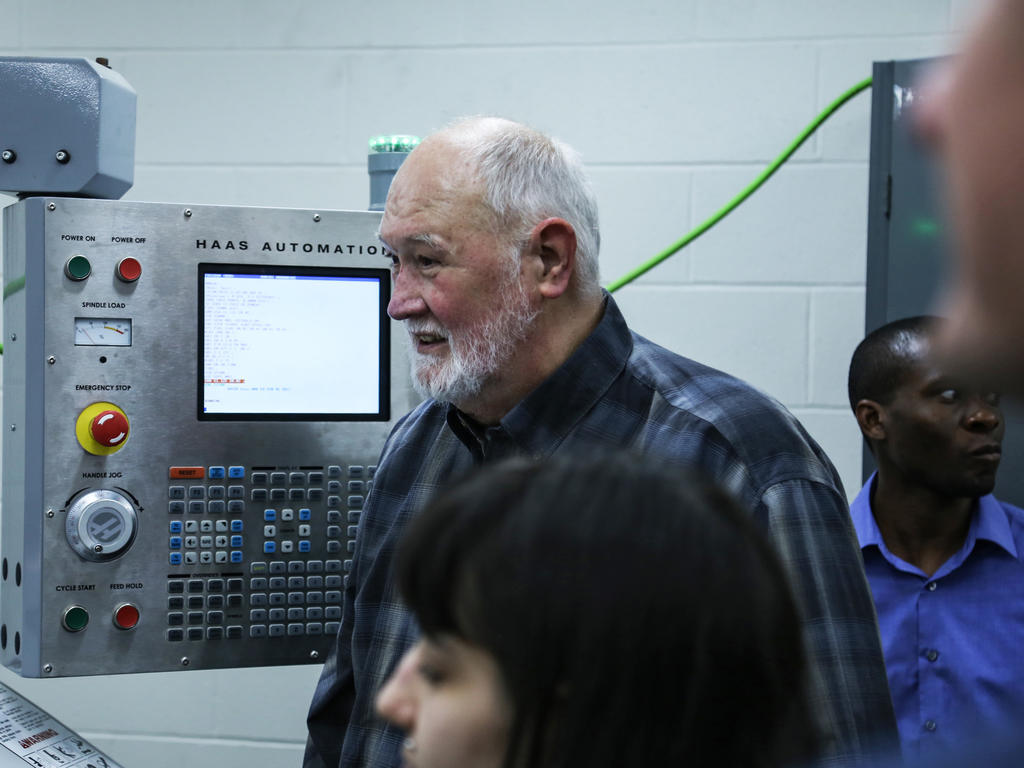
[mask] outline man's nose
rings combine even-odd
[[[415,690],[413,686],[415,671],[414,647],[408,651],[377,694],[375,705],[377,711],[381,716],[410,734],[415,726],[416,711]]]
[[[990,432],[998,428],[1002,421],[1000,409],[981,397],[976,397],[969,401],[967,415],[967,427],[973,431]]]
[[[394,275],[392,293],[387,310],[390,317],[396,320],[403,320],[426,313],[426,304],[420,294],[415,280],[407,275],[404,271],[400,270]]]

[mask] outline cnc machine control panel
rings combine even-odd
[[[389,267],[377,239],[378,213],[198,206],[41,197],[23,200],[5,210],[3,511],[0,650],[4,663],[25,676],[58,676],[322,662],[337,630],[344,586],[362,506],[374,482],[377,457],[395,418],[413,406],[403,344],[392,344]]]

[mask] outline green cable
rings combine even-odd
[[[869,77],[850,88],[836,99],[806,127],[780,155],[767,167],[743,190],[708,219],[685,235],[681,239],[606,287],[609,292],[614,292],[647,272],[692,242],[710,229],[743,202],[773,175],[808,138],[835,112],[850,99],[871,86],[873,80]]]

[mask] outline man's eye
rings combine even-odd
[[[437,260],[430,257],[424,256],[417,256],[416,261],[419,266],[424,268],[428,268],[434,266],[438,263]]]
[[[952,388],[948,388],[939,393],[939,397],[942,401],[947,402],[955,402],[959,397],[959,393],[957,389]]]

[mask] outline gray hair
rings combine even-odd
[[[598,256],[600,244],[597,201],[578,152],[566,144],[520,123],[498,118],[472,117],[459,120],[441,132],[461,147],[485,188],[484,199],[492,210],[502,231],[510,232],[521,243],[535,224],[548,217],[558,217],[566,220],[575,230],[577,240],[576,265],[577,286],[581,296],[594,296],[600,293]]]

